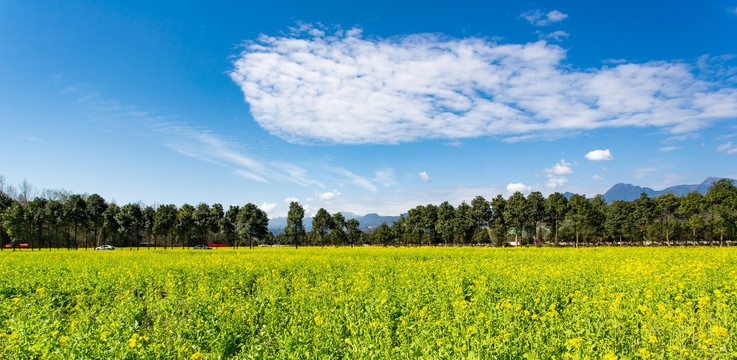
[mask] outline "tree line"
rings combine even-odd
[[[216,243],[231,246],[279,245],[298,246],[350,246],[367,244],[405,246],[466,245],[552,245],[556,246],[611,245],[668,245],[729,244],[737,239],[737,189],[731,180],[716,181],[704,196],[696,191],[680,197],[670,193],[653,198],[644,193],[635,201],[615,201],[609,204],[600,195],[590,198],[576,194],[569,198],[557,192],[545,197],[539,192],[533,192],[526,196],[518,191],[507,198],[498,195],[489,201],[480,195],[455,207],[446,201],[438,205],[428,204],[411,209],[390,225],[386,223],[371,231],[362,231],[357,219],[347,219],[340,213],[331,214],[321,207],[312,219],[312,231],[306,231],[304,223],[305,209],[297,202],[290,203],[284,233],[275,235],[268,231],[268,215],[251,202],[241,207],[232,205],[226,210],[221,204],[184,205],[180,207],[170,204],[155,207],[132,203],[121,206],[108,202],[99,195],[72,194],[62,191],[43,191],[41,196],[32,196],[32,187],[25,182],[16,188],[5,186],[0,176],[0,245],[25,243],[36,248],[86,248],[107,244],[126,247],[189,247],[195,245]]]
[[[268,231],[268,218],[265,212],[252,203],[242,206],[230,206],[226,211],[221,204],[209,205],[203,202],[196,206],[185,204],[180,207],[170,204],[155,207],[132,203],[119,206],[114,203],[109,203],[100,195],[73,194],[63,191],[44,190],[41,195],[29,200],[33,188],[26,181],[17,188],[4,186],[4,179],[0,178],[0,250],[7,244],[16,245],[23,243],[36,248],[87,248],[107,244],[124,247],[185,247],[214,243],[236,246],[253,246],[274,236]]]

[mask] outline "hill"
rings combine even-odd
[[[616,184],[606,192],[603,196],[608,203],[618,200],[632,201],[640,197],[640,193],[645,193],[650,197],[656,197],[662,194],[671,193],[678,196],[683,196],[693,191],[697,191],[703,194],[705,194],[714,182],[722,179],[723,178],[709,177],[699,184],[687,185],[677,185],[666,188],[662,190],[655,190],[651,188],[621,183]],[[727,179],[733,181],[733,179]]]

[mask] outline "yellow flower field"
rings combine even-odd
[[[508,359],[627,359],[736,358],[737,248],[604,248],[582,249],[531,248],[519,249],[471,248],[360,248],[294,248],[219,249],[212,251],[174,250],[57,251],[5,251],[0,254],[0,359],[174,359],[267,358]]]

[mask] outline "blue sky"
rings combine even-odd
[[[125,3],[0,1],[0,174],[15,185],[26,179],[37,187],[94,193],[117,202],[258,204],[272,216],[284,216],[291,200],[298,199],[309,214],[318,209],[396,215],[420,204],[469,201],[478,194],[488,198],[517,191],[602,193],[618,181],[662,189],[670,185],[698,183],[710,176],[737,176],[737,1],[639,1],[477,2],[274,2],[209,3],[130,1]]]

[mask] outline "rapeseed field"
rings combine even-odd
[[[360,248],[277,248],[194,250],[36,251],[5,251],[0,254],[0,358],[17,359],[410,359],[722,359],[737,358],[735,343],[737,318],[737,250],[729,248],[608,248],[574,249],[540,248],[508,249],[482,248]]]

